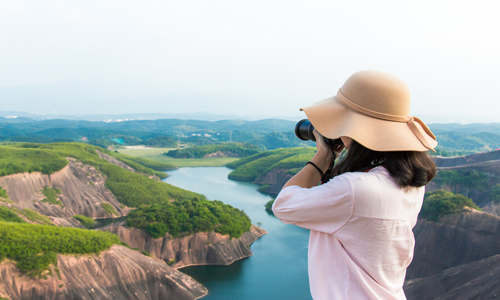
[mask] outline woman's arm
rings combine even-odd
[[[321,175],[315,167],[309,164],[306,164],[301,171],[300,171],[286,182],[282,189],[289,186],[296,185],[305,188],[309,188],[318,185],[321,181]],[[331,160],[333,159],[333,155],[327,144],[324,141],[322,136],[314,129],[314,134],[316,138],[317,151],[315,155],[311,160],[314,163],[321,169],[323,173],[329,168]]]

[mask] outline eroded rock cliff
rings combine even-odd
[[[497,299],[500,295],[500,289],[498,285],[498,280],[500,273],[500,217],[472,209],[467,208],[461,213],[443,217],[437,222],[431,222],[420,219],[414,230],[416,241],[414,259],[407,271],[405,290],[408,299]]]
[[[490,257],[459,266],[446,269],[438,273],[428,277],[415,279],[407,281],[404,288],[407,299],[411,300],[430,299],[453,300],[480,299],[500,299],[500,287],[499,283],[500,273],[500,254]]]
[[[197,299],[207,294],[207,289],[190,277],[170,267],[164,262],[158,259],[145,256],[138,252],[122,246],[116,245],[98,255],[84,255],[78,256],[58,255],[57,268],[52,267],[52,275],[45,278],[34,279],[21,274],[12,262],[4,261],[0,266],[0,296],[12,299],[52,299],[56,300],[79,299],[142,299],[146,300],[161,299]]]
[[[152,257],[160,258],[164,260],[174,267],[179,268],[192,265],[228,265],[236,261],[250,256],[251,252],[250,247],[253,242],[266,233],[263,229],[252,225],[250,231],[243,233],[240,238],[230,238],[229,235],[224,235],[214,232],[201,232],[178,238],[173,238],[167,235],[162,238],[153,238],[143,231],[136,228],[125,227],[122,223],[114,223],[100,229],[112,232],[118,235],[122,241],[126,243],[130,246],[149,253]]]
[[[21,173],[0,177],[0,186],[6,190],[13,205],[22,209],[26,208],[33,209],[44,215],[48,216],[53,220],[55,224],[79,226],[79,222],[74,220],[73,216],[79,214],[94,218],[106,217],[110,217],[109,213],[103,208],[102,204],[106,203],[112,206],[116,212],[116,216],[123,216],[128,212],[127,208],[123,208],[109,189],[105,187],[105,176],[94,167],[83,163],[73,158],[68,158],[68,164],[62,169],[49,175],[43,174],[39,172],[27,173]],[[59,205],[42,201],[45,197],[42,192],[45,186],[59,189],[62,192],[58,196]]]
[[[420,219],[414,229],[414,232],[416,241],[413,262],[409,267],[407,273],[407,279],[428,276],[444,270],[444,269],[456,266],[495,255],[500,253],[500,217],[486,213],[471,209],[466,209],[463,213],[443,217],[439,222],[432,222]]]

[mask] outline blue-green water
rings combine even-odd
[[[209,295],[202,299],[213,300],[227,300],[304,299],[311,299],[308,283],[307,272],[307,251],[308,231],[298,227],[281,223],[278,219],[268,214],[264,208],[265,203],[272,198],[258,192],[256,185],[232,181],[227,179],[230,169],[223,167],[198,167],[196,168],[183,168],[169,172],[169,176],[165,181],[171,184],[206,195],[208,199],[219,200],[244,210],[251,219],[252,223],[265,229],[268,233],[254,243],[251,248],[253,253],[251,257],[237,262],[229,266],[201,266],[184,268],[180,270],[190,275],[206,286],[209,291]]]

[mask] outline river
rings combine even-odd
[[[169,176],[164,181],[173,185],[189,190],[203,194],[210,200],[219,200],[245,211],[254,224],[265,229],[268,233],[254,243],[251,249],[253,253],[251,257],[239,261],[229,266],[199,266],[183,268],[181,271],[193,277],[208,288],[209,294],[204,300],[226,300],[307,299],[311,299],[308,283],[307,270],[307,254],[308,230],[282,223],[276,218],[266,212],[263,205],[272,198],[257,192],[257,186],[253,184],[237,182],[227,179],[230,169],[223,167],[198,167],[194,168],[182,168],[168,172]]]

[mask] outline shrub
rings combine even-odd
[[[25,217],[30,221],[38,224],[51,225],[53,224],[51,220],[46,216],[42,215],[35,211],[27,208],[23,209],[16,209],[17,212]]]
[[[83,215],[75,215],[72,217],[79,221],[81,225],[89,229],[94,227],[95,225],[95,223],[94,219],[91,218]]]
[[[19,215],[7,207],[1,206],[0,207],[0,221],[23,223],[24,223],[24,220],[23,219],[19,217]]]
[[[274,202],[274,199],[271,200],[270,200],[265,204],[265,208],[268,213],[272,215],[274,215],[274,214],[272,210],[272,206]]]
[[[61,191],[59,189],[47,186],[45,186],[42,191],[46,198],[43,199],[42,202],[45,202],[57,205],[61,205],[62,207],[62,202],[56,198],[61,194]]]
[[[442,216],[459,212],[466,206],[471,208],[480,209],[471,199],[464,196],[460,194],[455,194],[451,192],[442,190],[438,190],[438,191],[427,193],[425,197],[421,211],[419,215],[422,218],[433,221],[438,221]]]
[[[118,214],[114,207],[108,203],[101,203],[101,207],[110,215],[111,215],[111,216],[116,214],[116,215]]]
[[[8,194],[7,194],[6,190],[4,190],[1,186],[0,188],[0,198],[8,198]]]

